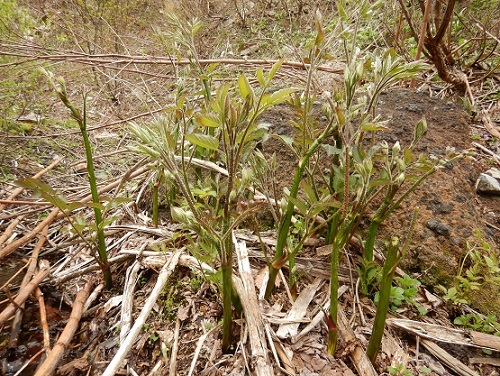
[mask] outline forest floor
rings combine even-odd
[[[424,282],[426,289],[433,291],[436,285],[449,283],[456,274],[467,249],[466,243],[475,244],[477,229],[489,238],[498,241],[500,224],[500,199],[475,193],[475,182],[479,174],[491,167],[490,158],[479,149],[476,153],[435,174],[397,212],[384,227],[381,238],[402,233],[409,225],[414,207],[421,207],[413,243],[401,266],[413,277]],[[223,355],[220,349],[219,332],[208,329],[217,327],[221,316],[221,306],[215,286],[185,266],[177,268],[152,312],[127,361],[127,367],[142,375],[150,374],[155,365],[162,364],[155,374],[166,374],[167,367],[161,349],[162,343],[169,348],[178,334],[177,375],[188,374],[196,351],[199,355],[192,374],[244,374],[249,354],[244,355],[246,343],[245,322],[237,319],[234,332],[240,343],[234,355]],[[424,115],[428,122],[428,131],[419,147],[419,152],[441,154],[446,147],[454,147],[459,151],[473,149],[472,138],[486,139],[490,137],[485,130],[470,121],[470,116],[456,103],[405,89],[396,89],[381,95],[379,111],[390,123],[389,130],[380,135],[390,143],[400,140],[403,145],[411,141],[414,124]],[[90,313],[86,314],[59,370],[59,374],[85,374],[91,368],[96,375],[106,368],[119,343],[120,299],[123,293],[125,271],[136,262],[141,263],[141,257],[135,255],[113,266],[116,288],[101,293]],[[292,361],[287,367],[302,375],[321,375],[348,374],[354,371],[349,355],[349,343],[342,340],[337,358],[326,353],[327,329],[319,323],[311,332],[297,341],[287,338],[273,340]],[[112,248],[109,255],[113,257],[129,250],[142,249],[172,235],[172,225],[166,215],[158,229],[152,227],[148,208],[150,203],[146,195],[128,209],[114,215],[119,217],[110,227],[107,239]],[[392,328],[387,334],[394,343],[384,343],[376,372],[383,373],[388,365],[403,365],[414,372],[425,367],[440,375],[453,374],[423,351],[419,354],[414,336]],[[302,330],[318,312],[328,295],[328,256],[318,254],[319,243],[305,248],[298,261],[302,271],[298,293],[315,286],[315,295],[297,329]],[[360,256],[353,247],[343,262],[345,291],[342,297],[342,307],[362,345],[368,340],[375,307],[369,299],[363,298],[356,303],[356,269],[348,266]],[[59,155],[49,140],[38,142],[36,148],[29,145],[38,136],[14,137],[5,134],[2,156],[4,163],[18,166],[9,170],[16,176],[34,175],[40,166],[31,155],[22,157],[22,153],[38,153],[38,159],[47,163]],[[66,274],[60,271],[42,287],[50,334],[60,331],[68,318],[76,286],[89,275],[73,276],[67,283],[57,277]],[[43,347],[38,302],[28,301],[18,346],[12,348],[3,355],[4,369],[10,375]],[[50,226],[48,239],[51,246],[40,255],[58,266],[64,260],[71,275],[88,261],[88,255],[77,254],[69,263],[68,258],[78,247],[68,236],[62,219]],[[84,175],[75,171],[84,158],[73,149],[70,157],[60,163],[48,181],[68,194],[79,191],[85,184]],[[276,332],[293,304],[281,282],[271,302],[260,302],[266,324]],[[276,181],[280,189],[290,184],[295,158],[278,140],[270,139],[263,144],[264,154],[277,153]],[[418,303],[428,311],[422,321],[448,327],[459,313],[440,298],[433,302],[424,293]],[[154,286],[157,274],[154,267],[142,265],[133,299],[135,316]],[[471,305],[485,314],[500,314],[500,294],[493,284],[490,290],[479,291],[471,300]],[[265,268],[265,261],[256,237],[249,231],[240,234],[250,251],[252,271],[258,288]],[[278,134],[292,133],[286,122],[293,114],[285,105],[263,114],[263,119]],[[2,286],[29,257],[29,247],[21,249],[2,261],[1,282]],[[98,169],[116,177],[125,165],[119,164],[124,152],[97,159]],[[446,350],[465,363],[480,356],[480,351],[449,344]],[[96,142],[120,139],[123,129],[111,127],[95,132]],[[5,225],[33,207],[28,205],[5,208],[2,215]],[[420,316],[413,305],[405,305],[392,315],[416,319]],[[440,234],[428,227],[431,220],[436,220],[449,228],[449,233]],[[2,183],[2,197],[8,197],[14,188],[11,181]],[[7,346],[10,328],[7,324],[2,331],[2,344]],[[496,374],[492,366],[482,365],[480,374]],[[37,214],[24,224],[27,228],[41,217]],[[272,228],[269,217],[263,214],[261,220]],[[9,282],[13,290],[22,275]],[[76,143],[77,135],[61,136]],[[392,353],[395,342],[400,347],[396,354]],[[138,179],[137,188],[146,183]],[[273,244],[272,231],[267,234]],[[283,372],[275,365],[276,374]],[[124,145],[119,142],[113,149]]]
[[[422,84],[417,91],[404,83],[380,95],[377,111],[388,123],[388,129],[377,135],[391,145],[398,141],[405,147],[412,141],[415,124],[425,116],[429,128],[415,152],[441,157],[448,146],[470,155],[447,166],[429,178],[382,226],[380,240],[396,235],[406,237],[416,206],[419,214],[410,248],[400,264],[399,277],[406,275],[421,282],[416,298],[392,309],[380,353],[373,369],[363,369],[358,350],[367,348],[376,309],[371,299],[359,293],[357,270],[361,256],[360,246],[353,242],[342,257],[340,275],[340,311],[346,318],[335,357],[329,355],[326,348],[328,329],[322,315],[329,296],[330,264],[320,237],[307,242],[297,261],[299,279],[295,299],[286,282],[288,275],[286,266],[269,301],[259,299],[267,266],[262,244],[270,251],[276,243],[273,218],[266,210],[259,214],[261,232],[258,237],[253,226],[242,226],[234,235],[248,250],[256,304],[265,330],[262,340],[269,369],[276,375],[340,375],[367,374],[424,375],[498,375],[500,370],[499,345],[494,336],[487,337],[482,346],[466,346],[450,334],[455,318],[465,314],[484,318],[495,315],[494,325],[500,318],[500,284],[487,283],[468,297],[467,304],[455,304],[437,286],[453,287],[460,273],[475,265],[471,257],[475,249],[484,250],[486,240],[498,259],[500,239],[500,196],[478,194],[475,187],[479,174],[500,166],[500,141],[493,131],[500,125],[500,109],[497,101],[483,115],[467,113],[453,96],[443,96],[439,84]],[[172,222],[167,209],[163,207],[158,228],[151,223],[151,169],[126,147],[132,143],[127,120],[147,123],[155,115],[135,107],[133,96],[126,98],[110,95],[107,99],[93,99],[89,117],[99,183],[104,193],[114,194],[117,186],[131,201],[112,209],[113,222],[105,230],[114,279],[112,290],[103,289],[100,271],[88,249],[72,234],[64,217],[57,216],[0,261],[0,312],[4,311],[20,286],[37,241],[43,244],[37,259],[50,262],[50,274],[40,285],[38,294],[27,299],[17,331],[12,320],[0,323],[0,374],[32,375],[70,320],[77,294],[86,286],[91,294],[73,338],[67,346],[57,369],[57,375],[101,375],[126,341],[126,325],[132,326],[143,310],[146,318],[116,374],[129,375],[231,375],[258,374],[252,332],[244,314],[234,321],[234,353],[224,355],[221,350],[222,303],[217,285],[200,274],[200,267],[186,250],[186,238],[177,236],[178,225]],[[42,176],[46,182],[72,200],[81,200],[89,194],[84,149],[76,125],[67,121],[67,110],[55,99],[47,101],[46,119],[26,119],[14,125],[24,124],[26,130],[0,128],[0,229],[5,236],[0,243],[0,253],[23,237],[55,212],[51,205],[39,205],[29,190],[16,193],[15,180],[35,175],[54,162],[54,166]],[[290,186],[297,159],[278,139],[270,138],[261,144],[265,156],[276,155],[277,167],[274,178],[278,194]],[[295,115],[287,105],[280,105],[261,115],[272,134],[294,135],[289,123]],[[181,256],[151,309],[145,310],[165,265],[175,258],[165,249],[181,251]],[[409,329],[401,319],[435,325],[442,338],[427,327]],[[85,83],[87,78],[72,67],[72,80]],[[235,258],[235,274],[244,276],[240,263]],[[52,99],[48,86],[43,84],[43,94]],[[83,215],[91,222],[93,212],[86,210]],[[301,76],[304,72],[292,72],[284,78]],[[368,222],[362,222],[359,233],[367,230]],[[302,313],[296,313],[298,301],[302,303]],[[467,338],[469,331],[460,332]],[[237,257],[245,258],[240,250]]]

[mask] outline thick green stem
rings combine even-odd
[[[223,242],[221,253],[222,266],[221,264],[222,272],[223,293],[222,291],[223,299],[223,330],[222,349],[224,353],[229,352],[232,344],[232,296],[233,292],[232,277],[232,249],[233,245],[230,236],[226,236]]]
[[[159,202],[159,187],[161,179],[159,177],[153,186],[152,195],[152,217],[153,225],[154,227],[158,227],[159,220],[158,216]]]
[[[97,230],[98,244],[99,263],[102,270],[106,288],[109,289],[112,287],[112,276],[107,256],[106,244],[105,243],[104,229],[102,225],[103,219],[101,209],[97,207],[94,207],[95,218]],[[86,152],[88,176],[92,199],[93,203],[97,204],[100,203],[96,180],[92,154],[92,150],[88,135],[86,128],[86,114],[85,103],[84,106],[84,111],[83,120],[80,124],[80,128],[83,138]]]
[[[330,291],[330,305],[329,310],[330,316],[328,332],[328,342],[327,349],[330,355],[334,355],[336,350],[337,343],[338,337],[338,327],[337,323],[338,315],[338,280],[339,260],[339,256],[341,248],[339,245],[338,241],[334,241],[332,245],[331,262]]]
[[[381,285],[379,295],[379,300],[372,332],[367,350],[367,355],[374,365],[379,350],[383,335],[387,313],[389,306],[393,278],[399,258],[399,241],[397,237],[393,237],[388,247],[386,260],[384,264]]]
[[[369,262],[373,261],[374,255],[374,246],[377,233],[380,225],[386,217],[386,214],[397,190],[397,185],[389,187],[383,203],[381,205],[376,212],[370,224],[364,248],[364,259]]]
[[[369,262],[373,261],[374,255],[374,251],[373,253],[376,236],[378,232],[378,229],[381,223],[381,220],[377,217],[372,220],[369,227],[368,232],[365,243],[364,250],[364,259]]]
[[[272,263],[269,267],[269,280],[266,287],[265,298],[268,299],[273,291],[275,283],[281,264],[277,265],[277,261],[282,259],[291,224],[291,220],[294,209],[293,201],[289,200],[278,231],[278,238],[276,247],[275,256]],[[300,161],[296,171],[290,193],[290,198],[296,198],[298,193],[300,182],[308,162],[313,153],[317,150],[324,140],[331,132],[333,126],[330,124],[314,142]]]

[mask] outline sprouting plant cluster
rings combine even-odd
[[[424,314],[415,299],[420,282],[407,276],[395,277],[396,268],[410,246],[418,209],[406,234],[391,234],[390,239],[380,239],[380,227],[426,179],[451,160],[458,157],[451,148],[441,159],[415,155],[415,149],[427,130],[425,117],[415,125],[413,141],[410,145],[390,144],[379,136],[389,125],[377,115],[378,98],[383,91],[402,81],[416,78],[427,66],[419,61],[407,63],[393,49],[381,48],[375,43],[364,43],[364,51],[357,48],[358,42],[373,41],[374,30],[364,26],[384,3],[363,1],[357,9],[359,22],[352,22],[346,8],[353,2],[340,1],[335,3],[339,22],[324,23],[320,14],[316,13],[314,37],[306,43],[307,56],[300,56],[308,73],[303,86],[292,86],[278,81],[281,61],[266,69],[257,68],[254,75],[235,71],[234,79],[217,80],[224,76],[216,64],[206,65],[201,62],[196,38],[203,25],[197,20],[183,22],[175,16],[168,15],[166,32],[157,31],[158,38],[169,55],[188,58],[191,64],[186,68],[172,67],[176,81],[174,97],[169,107],[152,124],[130,123],[130,129],[136,141],[131,150],[148,158],[151,166],[152,214],[154,226],[159,226],[159,205],[168,206],[170,220],[180,225],[175,240],[182,240],[189,252],[201,262],[209,263],[216,269],[216,274],[207,277],[219,286],[223,304],[223,351],[232,350],[233,315],[240,312],[240,302],[232,283],[234,260],[233,232],[247,222],[256,223],[254,230],[260,231],[255,215],[264,208],[272,213],[277,232],[277,245],[267,257],[269,277],[265,292],[266,300],[272,297],[277,276],[284,267],[288,267],[288,281],[293,292],[299,279],[294,260],[311,236],[322,237],[330,248],[330,306],[325,316],[328,327],[328,351],[334,355],[338,338],[338,276],[340,260],[354,238],[360,239],[362,254],[358,269],[363,293],[375,299],[377,311],[367,354],[374,363],[378,352],[388,310],[411,304]],[[107,258],[104,230],[113,220],[102,215],[121,201],[98,196],[90,146],[86,129],[86,111],[75,108],[65,92],[64,81],[52,81],[58,95],[79,125],[86,147],[88,171],[93,203],[86,205],[94,209],[96,223],[88,223],[70,212],[85,206],[79,203],[71,203],[50,187],[38,181],[28,179],[18,183],[38,192],[66,215],[72,229],[84,239],[88,233],[94,236],[89,246],[101,266],[107,285],[111,287],[111,275]],[[489,282],[498,283],[498,261],[484,243],[480,250],[473,248],[468,254],[456,279],[455,286],[446,291],[446,298],[456,303],[465,303],[473,293]],[[118,29],[141,2],[135,1],[122,9],[116,1],[106,1],[111,7],[95,1],[71,1],[85,16],[85,22],[94,25],[94,43],[105,28]],[[297,159],[291,184],[284,192],[275,192],[273,181],[276,164],[275,156],[266,156],[258,147],[270,137],[279,138]],[[340,53],[346,63],[341,86],[328,88],[329,95],[316,97],[314,79],[317,67],[335,56]],[[290,124],[294,131],[292,136],[277,135],[260,121],[263,114],[276,105],[289,105],[295,115]],[[455,323],[466,326],[496,328],[493,317],[479,322],[475,316],[461,316]],[[384,253],[385,261],[381,266],[374,260],[376,240],[385,240]],[[105,18],[119,8],[120,12],[113,25],[105,25]],[[242,24],[246,22],[245,8],[237,8]],[[492,47],[487,42],[476,62],[483,61],[484,53]],[[118,33],[113,33],[117,52],[121,51]],[[405,374],[405,370],[394,368],[390,374]],[[322,107],[320,116],[313,105],[319,101]],[[410,27],[416,15],[406,14]],[[441,39],[434,44],[441,49],[445,47]],[[441,26],[435,32],[442,37]]]
[[[163,117],[149,125],[131,123],[131,129],[138,141],[132,150],[150,157],[157,181],[167,186],[167,202],[172,220],[183,225],[190,252],[200,260],[219,267],[217,275],[211,277],[221,288],[223,304],[223,350],[230,351],[233,308],[239,310],[239,302],[232,286],[233,253],[232,232],[266,205],[274,215],[277,229],[277,244],[269,261],[269,279],[265,294],[268,299],[273,292],[277,274],[284,265],[289,265],[289,284],[296,284],[295,258],[302,250],[304,242],[313,234],[320,234],[331,247],[331,304],[327,319],[329,326],[329,351],[334,354],[337,340],[338,284],[338,266],[341,253],[346,251],[349,241],[360,234],[360,223],[371,211],[370,225],[364,237],[364,265],[372,265],[374,261],[374,246],[380,226],[425,179],[455,156],[451,149],[444,159],[431,159],[414,155],[413,150],[426,131],[425,118],[416,125],[413,143],[404,149],[398,142],[391,146],[376,136],[388,126],[376,114],[377,101],[381,92],[401,80],[415,78],[425,66],[419,62],[405,63],[391,50],[362,55],[355,49],[349,53],[342,88],[332,88],[332,95],[323,103],[323,114],[327,123],[320,126],[312,106],[317,99],[312,88],[312,79],[317,65],[331,57],[328,52],[329,41],[318,14],[316,21],[316,37],[305,60],[309,66],[305,88],[273,89],[272,82],[281,66],[278,62],[268,72],[259,67],[253,79],[242,73],[233,83],[216,85],[213,80],[217,73],[215,67],[205,67],[199,62],[194,39],[200,25],[195,21],[186,25],[174,17],[169,40],[186,47],[199,83],[198,95],[193,95],[179,86],[175,101]],[[411,239],[411,229],[403,246],[395,235],[387,244],[387,259],[380,276],[379,311],[369,349],[370,359],[375,360],[388,306],[413,301],[417,284],[401,279],[402,291],[392,289],[394,270],[408,247]],[[274,157],[266,158],[257,146],[269,137],[278,137],[298,158],[291,185],[280,201],[271,200],[274,192],[266,182],[272,181]],[[286,102],[297,116],[290,124],[295,128],[294,137],[274,135],[259,122],[259,117],[269,108]]]

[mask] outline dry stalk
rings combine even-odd
[[[29,263],[28,269],[21,283],[20,290],[24,289],[27,286],[35,272],[38,260],[39,252],[46,240],[48,231],[48,227],[44,227],[41,236],[34,249],[30,258]],[[21,327],[23,315],[23,309],[21,309],[16,312],[14,320],[12,326],[8,347],[13,348],[17,347],[17,343]],[[21,306],[21,308],[24,308],[24,302]]]
[[[22,215],[20,215],[11,222],[2,235],[1,237],[0,235],[0,245],[1,245],[6,241],[7,241],[10,236],[14,230],[20,222],[25,216],[24,214]]]
[[[62,217],[65,215],[57,208],[53,208],[49,215],[32,230],[27,234],[21,238],[0,249],[0,260],[13,252],[19,247],[25,244],[35,237],[39,233],[40,233],[45,226],[49,226],[54,220]],[[105,193],[113,189],[121,186],[125,181],[136,177],[150,170],[147,166],[145,167],[136,168],[134,171],[130,170],[126,172],[123,176],[102,188],[99,189],[99,194]],[[82,202],[88,202],[92,199],[91,195],[88,195],[78,200]]]
[[[59,208],[54,208],[46,218],[41,222],[32,230],[27,234],[21,238],[9,244],[0,250],[0,260],[15,251],[19,247],[27,243],[43,230],[45,227],[50,225],[57,217],[60,213]]]
[[[254,278],[251,271],[247,248],[244,241],[238,242],[233,231],[232,240],[235,246],[235,250],[238,257],[238,262],[241,279],[233,275],[233,284],[242,304],[248,328],[251,352],[251,365],[255,368],[256,375],[261,376],[274,375],[273,368],[270,363],[268,355],[264,326],[255,288]]]
[[[20,290],[17,296],[12,303],[9,304],[0,314],[0,325],[5,322],[14,315],[17,309],[22,306],[22,305],[39,284],[48,276],[50,272],[50,268],[49,264],[46,260],[45,265],[36,275],[24,288]]]
[[[43,345],[47,355],[50,350],[50,335],[46,311],[45,307],[44,296],[42,292],[38,286],[36,290],[36,295],[38,300],[40,313],[40,320],[43,333]]]
[[[124,341],[121,342],[120,347],[115,355],[102,375],[103,376],[112,376],[116,374],[133,345],[137,337],[140,333],[156,301],[160,295],[166,282],[175,269],[179,261],[181,254],[181,250],[177,250],[172,256],[163,266],[159,273],[157,281],[152,291],[134,324]]]
[[[124,67],[132,64],[141,65],[166,65],[174,67],[184,65],[192,65],[192,59],[174,59],[162,56],[150,56],[115,54],[91,54],[75,51],[50,50],[58,53],[49,54],[47,49],[41,46],[29,45],[18,45],[0,44],[0,55],[24,58],[24,60],[11,63],[0,64],[0,67],[16,65],[36,61],[69,62],[95,66],[104,66],[108,69],[118,69],[123,72]],[[214,64],[218,64],[242,66],[272,66],[280,60],[272,59],[233,59],[223,58],[221,59],[199,59],[198,63],[203,66]],[[302,62],[290,61],[282,61],[282,68],[309,70],[311,65]],[[343,69],[336,69],[331,67],[321,66],[316,66],[316,70],[337,74],[343,74]],[[141,71],[129,70],[138,73],[143,74],[146,72]]]
[[[93,285],[90,281],[86,283],[83,289],[79,291],[75,299],[70,317],[59,339],[47,356],[47,358],[44,363],[40,366],[34,376],[49,376],[53,374],[59,362],[77,330],[83,311],[83,307]]]

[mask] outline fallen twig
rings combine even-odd
[[[496,127],[494,127],[486,111],[484,110],[483,109],[481,113],[482,117],[482,120],[485,127],[490,133],[492,135],[498,138],[500,138],[500,130]]]
[[[177,318],[175,328],[174,335],[174,339],[171,351],[170,361],[169,368],[169,376],[175,376],[176,374],[177,362],[177,357],[179,346],[180,323],[180,319],[178,318]]]
[[[352,349],[349,355],[359,375],[364,376],[376,376],[377,374],[373,366],[359,342],[356,338],[354,333],[350,327],[347,318],[342,310],[339,310],[338,315],[338,325],[341,333],[343,337],[348,343],[354,345],[348,348]]]
[[[52,375],[59,362],[77,330],[83,310],[83,307],[93,285],[90,281],[86,283],[83,289],[78,292],[75,299],[70,317],[59,339],[47,356],[47,358],[44,363],[40,366],[34,376],[48,376]]]
[[[500,338],[496,336],[484,333],[473,331],[468,331],[451,328],[439,325],[415,321],[407,319],[398,319],[392,318],[387,320],[387,323],[427,339],[458,345],[477,347],[495,351],[500,351]]]
[[[463,376],[479,376],[479,374],[451,355],[439,346],[433,342],[426,339],[422,339],[421,343],[430,353],[445,364],[452,370],[457,374]]]
[[[38,299],[40,315],[40,321],[42,329],[43,335],[43,345],[47,355],[50,350],[50,336],[45,305],[44,296],[42,292],[38,286],[36,292],[37,299]]]
[[[132,64],[143,65],[166,65],[171,66],[188,65],[192,65],[192,59],[173,59],[169,57],[159,56],[130,55],[114,54],[91,54],[75,51],[56,51],[56,54],[48,54],[46,49],[40,46],[12,45],[2,44],[0,54],[2,55],[27,58],[22,63],[33,61],[40,61],[69,62],[95,66],[104,66],[107,68],[112,68],[121,65],[128,65]],[[226,65],[249,66],[262,66],[260,65],[272,66],[281,60],[273,59],[239,59],[221,58],[219,59],[200,59],[196,61],[201,65],[222,64]],[[306,70],[310,69],[310,65],[302,62],[290,61],[282,61],[282,67],[286,68]],[[315,66],[315,70],[338,74],[343,74],[344,70],[341,68],[335,68],[323,66]],[[1,66],[17,65],[21,62],[14,62],[0,65]],[[116,69],[124,69],[120,67]]]
[[[133,302],[133,296],[136,283],[137,276],[142,264],[136,261],[127,269],[125,286],[124,290],[122,303],[121,305],[120,342],[124,341],[132,325],[133,317],[132,318]]]
[[[238,259],[238,263],[241,279],[233,274],[233,284],[242,304],[248,328],[251,353],[251,364],[254,368],[257,375],[263,376],[267,375],[272,376],[274,372],[269,360],[264,327],[257,297],[254,280],[251,272],[247,249],[244,241],[238,242],[233,232],[233,241]]]
[[[48,230],[46,226],[43,230],[39,240],[36,245],[33,251],[29,261],[28,269],[22,281],[20,286],[20,290],[24,289],[28,284],[33,276],[37,265],[39,252],[46,240]],[[23,314],[23,309],[20,309],[16,312],[12,325],[8,348],[16,348],[19,337],[22,322]],[[24,304],[25,303],[21,304],[21,308],[24,308]]]
[[[58,208],[54,208],[46,218],[42,221],[32,230],[27,234],[21,238],[7,245],[2,249],[0,251],[0,259],[4,258],[14,251],[19,247],[27,243],[43,230],[43,228],[50,225],[57,217],[60,212]]]
[[[10,303],[0,314],[0,325],[2,324],[14,315],[16,311],[26,300],[29,296],[35,289],[48,275],[50,272],[49,262],[45,261],[46,264],[42,268],[30,282],[22,289],[19,292],[13,303]]]
[[[134,324],[124,341],[120,343],[120,347],[115,355],[102,375],[103,376],[113,376],[117,372],[132,346],[137,336],[141,331],[156,301],[160,295],[166,282],[175,269],[179,261],[182,252],[178,249],[172,256],[163,266],[159,273],[157,281],[153,289],[143,307],[140,314]]]
[[[5,230],[1,237],[0,238],[0,245],[1,245],[6,241],[7,241],[10,236],[14,230],[20,222],[24,217],[26,215],[19,215],[18,217],[13,220]]]
[[[67,281],[72,279],[89,273],[100,269],[100,267],[97,263],[95,259],[89,259],[89,260],[74,266],[74,267],[52,277],[51,282],[56,284],[60,284]],[[111,258],[108,260],[110,265],[121,262],[128,259],[133,257],[130,255],[123,254]],[[95,264],[85,267],[83,266],[92,261]]]

